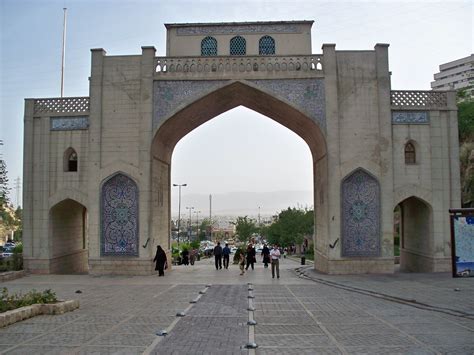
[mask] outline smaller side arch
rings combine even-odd
[[[66,172],[77,172],[78,170],[78,155],[75,149],[71,147],[70,147],[64,152],[63,161],[63,171]]]
[[[67,199],[69,199],[81,204],[86,208],[88,208],[88,200],[87,195],[79,190],[72,188],[62,189],[55,192],[49,199],[49,203],[50,209],[54,207],[61,202]]]
[[[341,235],[342,257],[367,257],[380,256],[381,246],[381,216],[380,185],[377,178],[363,168],[357,168],[343,179],[341,183]]]

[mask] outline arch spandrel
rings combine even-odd
[[[168,99],[164,98],[163,90],[169,82],[155,81],[155,107],[153,127],[155,131],[152,152],[155,157],[167,163],[171,162],[171,155],[175,145],[181,138],[205,122],[227,111],[239,106],[244,106],[264,115],[276,121],[300,136],[308,145],[313,155],[313,160],[317,161],[326,154],[324,103],[324,88],[322,82],[315,82],[316,79],[300,79],[309,80],[304,88],[296,81],[288,86],[277,89],[279,84],[273,83],[259,84],[260,80],[231,82],[227,81],[212,82],[207,86],[208,90],[205,95],[197,96],[204,91],[203,86],[199,84],[186,95],[183,90],[176,98],[168,90]],[[171,112],[170,108],[175,100],[180,103],[179,108]],[[167,107],[159,109],[161,100],[168,100]],[[313,118],[306,112],[313,110]],[[281,97],[287,92],[288,98]],[[179,84],[172,89],[178,90]],[[303,108],[305,102],[307,108]],[[319,111],[315,111],[316,107]]]

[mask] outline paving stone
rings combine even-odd
[[[4,354],[13,355],[37,354],[46,355],[68,355],[74,353],[78,349],[77,347],[63,346],[53,346],[31,345],[22,345],[4,353]]]
[[[80,346],[81,345],[97,336],[97,333],[47,333],[49,334],[42,335],[36,338],[26,342],[27,344],[52,345]]]
[[[255,342],[260,346],[270,346],[284,348],[294,348],[296,349],[303,348],[322,347],[333,346],[335,345],[330,338],[325,335],[310,335],[312,336],[304,335],[267,335],[255,334]]]
[[[108,347],[104,346],[87,346],[81,349],[75,354],[80,355],[137,355],[141,355],[147,349],[144,347],[124,347],[112,346]]]
[[[435,354],[437,353],[427,348],[416,346],[382,346],[348,346],[344,347],[348,354],[361,354],[369,354],[378,355],[382,354],[399,355],[403,355],[407,354],[412,355],[424,355]]]
[[[255,333],[259,335],[268,334],[278,335],[283,334],[287,335],[288,334],[296,334],[300,335],[305,334],[312,336],[313,334],[317,334],[321,335],[324,334],[323,330],[319,326],[315,325],[291,325],[287,324],[283,325],[260,325],[259,322],[255,328]]]
[[[0,335],[0,344],[12,344],[16,345],[23,342],[27,341],[33,338],[38,336],[38,334],[36,333],[9,333],[1,332]]]
[[[337,333],[333,334],[336,340],[344,346],[384,346],[391,345],[398,346],[413,345],[417,345],[412,339],[405,335],[399,334],[394,333],[378,334],[357,334]]]
[[[289,348],[279,349],[281,348],[263,347],[259,347],[256,352],[257,355],[300,355],[298,354],[306,355],[304,354],[313,355],[332,355],[343,354],[337,347],[323,347],[301,348],[297,348],[293,349]]]
[[[147,334],[118,334],[114,332],[112,334],[108,334],[102,335],[93,340],[89,345],[99,345],[122,346],[130,346],[134,347],[147,346],[153,342],[157,335]]]

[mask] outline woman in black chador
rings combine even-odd
[[[157,246],[157,251],[155,257],[153,261],[156,262],[155,270],[158,270],[159,272],[159,276],[164,276],[164,270],[166,266],[167,262],[167,260],[165,252],[161,247],[162,246]]]

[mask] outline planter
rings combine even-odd
[[[60,301],[56,303],[46,304],[35,304],[8,311],[0,314],[0,329],[14,323],[39,315],[45,314],[48,315],[56,315],[65,313],[79,308],[79,300],[69,300],[67,301]]]

